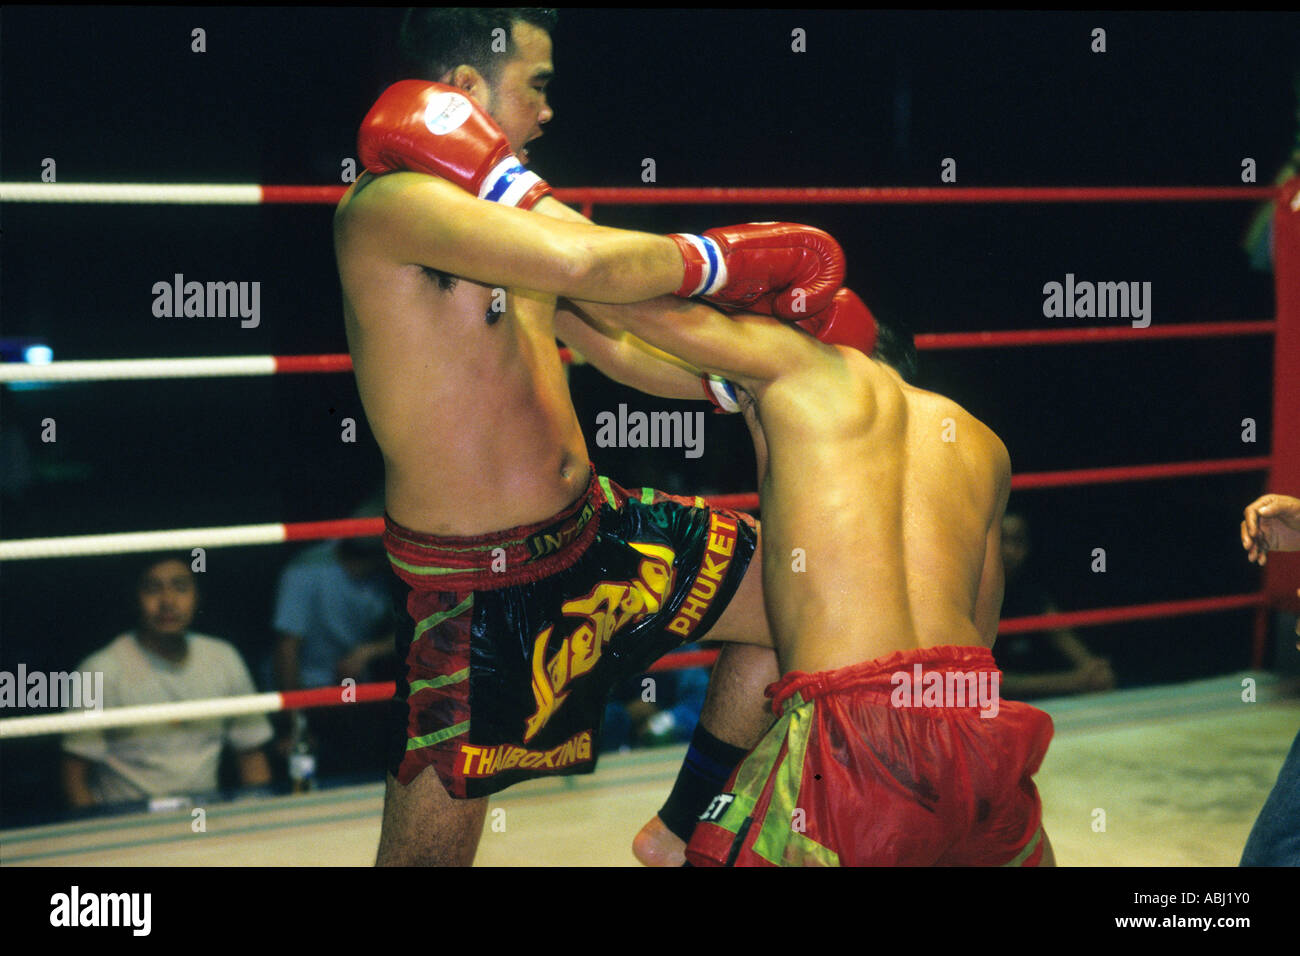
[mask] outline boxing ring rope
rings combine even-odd
[[[93,556],[202,547],[230,547],[381,535],[385,531],[382,517],[286,523],[276,523],[23,539],[0,541],[0,561]],[[1271,459],[1267,457],[1208,460],[1161,464],[1019,474],[1012,477],[1011,489],[1019,490],[1263,471],[1270,467]],[[758,510],[760,500],[755,492],[703,496],[714,507],[750,511]]]
[[[387,701],[395,692],[395,683],[390,681],[171,703],[9,718],[0,720],[0,739],[5,739],[82,732],[171,721],[208,719]],[[1262,607],[1267,599],[1263,593],[1225,596],[1013,618],[999,622],[998,635],[1118,623],[1238,609]],[[652,673],[712,665],[720,652],[710,649],[672,653],[651,664],[645,672]]]
[[[0,719],[0,739],[20,738],[92,731],[180,720],[198,720],[382,702],[392,699],[396,690],[395,682],[387,681],[228,697],[104,709],[100,711],[77,711]],[[647,673],[660,672],[712,665],[718,655],[717,650],[697,650],[672,653],[647,667]]]
[[[1012,477],[1012,489],[1036,489],[1096,483],[1263,471],[1290,487],[1300,488],[1300,424],[1291,417],[1300,406],[1300,376],[1281,374],[1285,368],[1300,369],[1300,226],[1286,218],[1300,203],[1300,179],[1281,186],[1189,187],[764,188],[736,189],[618,188],[556,189],[558,200],[579,204],[589,218],[595,205],[696,204],[872,204],[1223,201],[1277,200],[1275,269],[1279,320],[1197,323],[1141,328],[1096,328],[929,334],[915,336],[918,350],[1087,344],[1106,342],[1269,335],[1275,339],[1273,456],[1022,474]],[[199,545],[217,547],[373,535],[383,532],[382,518],[61,537],[0,542],[0,561],[151,550]],[[117,709],[112,711],[31,716],[0,720],[0,739],[177,720],[290,710],[388,699],[396,688],[389,682]],[[268,205],[337,203],[347,187],[177,184],[0,183],[0,202]],[[349,355],[324,355],[83,361],[0,365],[0,382],[92,381],[340,372],[351,370]],[[1261,592],[1012,618],[999,622],[999,635],[1248,608],[1256,608],[1254,666],[1260,666],[1266,632],[1265,608],[1284,606],[1290,597],[1282,571],[1297,566],[1276,554],[1266,567],[1265,586]],[[651,665],[652,672],[710,664],[718,652],[704,650],[674,654]],[[754,510],[757,494],[710,496],[716,506]]]
[[[288,356],[252,356],[60,361],[43,364],[0,363],[0,382],[61,382],[257,376],[280,374],[351,372],[352,364],[348,353]],[[1278,324],[1272,320],[1192,323],[1132,329],[1104,327],[1040,330],[918,334],[914,337],[917,350],[941,350],[1023,346],[1067,345],[1133,341],[1274,335]],[[559,348],[562,361],[569,362],[573,359],[571,349]]]

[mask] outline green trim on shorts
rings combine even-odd
[[[436,732],[421,737],[408,739],[406,748],[407,752],[438,744],[443,741],[469,731],[470,724],[468,720]]]
[[[792,830],[790,841],[786,848],[782,861],[783,865],[792,866],[809,866],[838,867],[841,865],[837,852],[820,844],[803,834]]]
[[[773,791],[765,816],[750,823],[759,830],[751,845],[752,852],[774,865],[812,864],[826,866],[840,866],[838,854],[792,828],[794,810],[798,808],[798,798],[808,740],[813,722],[814,705],[795,693],[785,705],[785,712],[738,768],[732,789],[733,799],[715,824],[738,837],[771,781]]]
[[[838,854],[793,829],[794,814],[798,807],[808,741],[814,722],[815,702],[805,702],[797,692],[786,702],[783,714],[774,729],[782,726],[775,743],[785,742],[787,752],[778,765],[768,762],[773,788],[769,806],[751,847],[755,854],[775,865],[798,865],[805,862],[814,862],[829,866],[839,866]]]
[[[467,679],[471,670],[468,667],[452,674],[440,676],[432,679],[418,680],[409,684],[409,693],[413,694],[426,689],[432,689],[459,683]]]
[[[616,507],[616,503],[617,499],[611,487],[609,479],[605,476],[598,476],[597,481],[608,504],[612,507]]]
[[[461,567],[448,568],[420,566],[410,564],[390,555],[388,557],[391,564],[411,574],[426,576],[433,576],[468,573],[474,570]],[[486,550],[480,548],[469,550]]]
[[[1010,861],[1001,865],[1007,867],[1015,867],[1022,866],[1025,860],[1032,855],[1042,840],[1043,832],[1041,824],[1033,837],[1026,845],[1018,855]]]
[[[403,536],[400,532],[394,532],[390,527],[388,534],[405,544],[429,551],[459,553],[466,553],[486,551],[499,547],[506,547],[523,542],[524,538],[503,542],[491,542],[479,545],[470,545],[462,547],[454,547],[444,544],[432,544]]]
[[[445,611],[435,613],[417,623],[414,629],[412,637],[412,643],[419,639],[423,633],[451,618],[455,618],[473,606],[475,596],[471,592],[462,602],[455,607]]]

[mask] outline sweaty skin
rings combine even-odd
[[[510,289],[496,298],[505,310],[492,315],[493,286],[438,275],[418,264],[384,262],[366,247],[365,238],[345,235],[339,257],[345,285],[345,322],[359,390],[370,423],[385,460],[387,510],[398,523],[429,534],[470,535],[533,522],[559,512],[586,488],[588,454],[554,342],[555,296]]]
[[[385,460],[387,512],[400,524],[425,534],[469,536],[542,521],[563,510],[586,490],[589,456],[555,345],[557,336],[615,381],[664,398],[701,399],[698,373],[616,328],[581,317],[559,297],[607,303],[639,302],[677,290],[685,276],[681,253],[668,237],[599,228],[549,196],[528,212],[480,201],[439,177],[398,171],[381,177],[365,174],[345,195],[335,214],[334,233],[348,341],[363,407]],[[407,787],[388,777],[378,863],[468,865],[474,858],[488,800],[451,800],[434,772],[423,772]],[[458,87],[491,113],[521,160],[552,114],[544,90],[553,73],[550,36],[527,23],[512,24],[512,55],[494,84],[466,65],[439,79]],[[758,574],[747,574],[709,638],[771,646]],[[738,743],[762,733],[761,697],[754,697],[750,727],[731,735]]]
[[[795,328],[760,315],[725,316],[699,303],[658,301],[613,311],[592,304],[583,308],[700,367],[738,383],[755,399],[747,413],[760,457],[766,603],[782,672],[829,670],[910,649],[946,645],[993,646],[1003,587],[999,529],[1009,490],[1010,466],[1006,448],[993,432],[950,399],[907,385],[893,370],[853,349],[823,345]]]
[[[387,510],[397,522],[420,532],[466,536],[539,521],[562,510],[586,488],[588,455],[556,347],[556,292],[580,290],[626,297],[644,294],[639,288],[607,284],[580,264],[592,238],[572,231],[612,232],[583,225],[566,226],[528,212],[498,208],[464,195],[445,181],[414,173],[394,173],[377,179],[367,176],[347,193],[336,214],[336,249],[343,289],[346,327],[360,395],[385,460]],[[659,293],[672,282],[674,247],[665,239],[659,262]],[[493,236],[523,249],[503,263]],[[640,252],[604,246],[611,258],[626,257],[634,267]]]
[[[767,317],[748,314],[725,316],[699,302],[659,301],[616,310],[584,302],[579,307],[696,366],[740,385],[752,398],[744,409],[758,456],[764,539],[764,594],[781,673],[827,671],[910,649],[948,645],[993,646],[1005,583],[1000,551],[1001,523],[1010,490],[1010,462],[1005,446],[989,428],[949,399],[905,384],[896,372],[853,349],[825,345],[796,329]],[[637,835],[638,857],[645,863],[682,864],[685,845],[655,818]],[[1054,852],[1045,832],[1042,866],[1055,866]]]

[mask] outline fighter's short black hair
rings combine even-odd
[[[918,369],[917,353],[912,332],[907,326],[895,317],[882,317],[879,311],[873,305],[873,313],[877,322],[877,341],[871,357],[888,365],[900,374],[905,382],[911,383],[915,381]]]
[[[512,26],[516,22],[528,23],[549,33],[553,31],[558,19],[556,10],[549,8],[408,8],[401,26],[399,48],[405,77],[437,82],[449,71],[462,64],[474,67],[491,82],[499,80],[500,70],[513,54]],[[502,35],[493,33],[498,30],[503,30],[505,48],[492,48]]]

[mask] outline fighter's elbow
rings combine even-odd
[[[603,266],[602,260],[595,250],[585,244],[576,243],[565,247],[557,259],[558,277],[562,285],[560,294],[579,299],[595,299],[593,293],[597,293],[605,283],[602,272]]]

